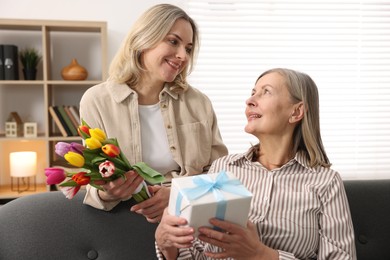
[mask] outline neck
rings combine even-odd
[[[164,86],[164,84],[154,82],[154,83],[150,82],[142,81],[140,83],[133,87],[133,89],[137,92],[138,96],[138,103],[141,105],[150,105],[155,104],[159,102],[159,95]]]
[[[292,144],[289,142],[283,143],[283,141],[271,142],[269,140],[265,142],[261,142],[260,146],[257,160],[266,168],[270,170],[274,169],[279,168],[284,165],[292,159],[296,155],[293,153]]]

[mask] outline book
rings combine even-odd
[[[4,79],[7,80],[19,80],[19,76],[18,63],[19,62],[18,55],[18,47],[14,45],[3,45],[3,49],[4,69]]]
[[[79,125],[78,121],[76,119],[73,115],[71,111],[70,110],[70,106],[64,106],[64,109],[71,121],[75,128],[78,129]]]
[[[74,106],[69,106],[70,111],[80,126],[81,122],[81,121],[78,108],[77,106],[73,105]]]
[[[63,127],[67,133],[67,136],[71,136],[73,135],[72,132],[67,125],[62,115],[59,110],[58,106],[53,106],[53,108]]]
[[[5,80],[5,77],[4,72],[5,74],[4,67],[4,60],[3,49],[3,45],[0,45],[0,80]]]
[[[63,136],[65,137],[68,136],[67,132],[63,126],[54,109],[53,106],[49,106],[49,112],[58,128]]]
[[[64,120],[66,125],[70,131],[71,132],[70,136],[78,136],[78,132],[76,127],[73,124],[71,120],[67,114],[64,108],[64,106],[57,106],[59,112]]]

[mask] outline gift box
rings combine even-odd
[[[212,218],[216,218],[232,222],[240,225],[246,228],[252,195],[232,173],[222,171],[219,173],[203,174],[199,175],[172,179],[169,204],[168,209],[169,214],[179,216],[185,218],[188,222],[188,226],[194,227],[197,235],[197,229],[201,226],[207,226],[212,227],[208,220]]]

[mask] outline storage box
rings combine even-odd
[[[168,210],[169,214],[179,216],[187,219],[188,225],[194,228],[197,236],[197,229],[201,226],[207,226],[212,227],[208,220],[214,217],[235,223],[245,227],[247,222],[252,195],[232,173],[222,171],[221,173],[203,174],[194,176],[177,178],[172,179],[169,204]]]

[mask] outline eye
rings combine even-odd
[[[186,50],[187,53],[190,54],[192,53],[192,48],[191,47],[187,47]]]
[[[178,40],[176,39],[168,39],[169,43],[175,46],[178,44]]]

